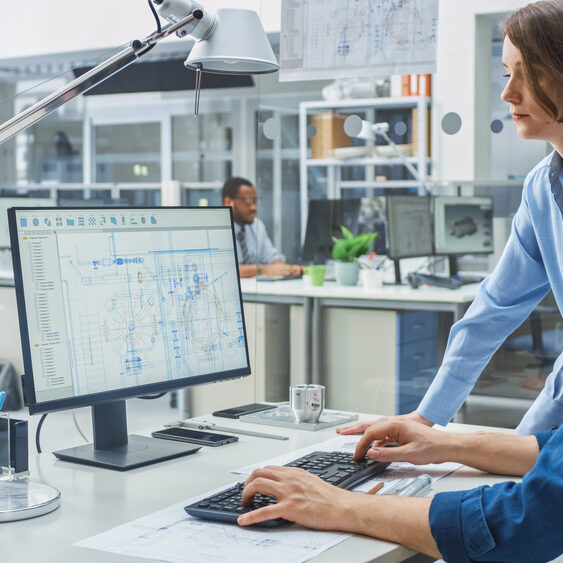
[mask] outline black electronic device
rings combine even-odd
[[[328,452],[322,452],[316,451],[285,465],[302,468],[318,476],[327,482],[344,489],[350,489],[380,473],[388,466],[389,462],[377,462],[369,459],[365,459],[358,462],[354,461],[352,454],[338,451]],[[238,484],[183,508],[189,515],[200,518],[236,523],[239,515],[276,502],[275,497],[256,494],[250,506],[242,506],[241,501],[244,482]],[[258,526],[274,527],[288,522],[282,519],[263,521]]]
[[[193,453],[198,448],[143,436],[128,436],[125,400],[199,384],[241,378],[250,374],[250,368],[231,208],[221,207],[109,207],[85,208],[13,208],[8,211],[25,376],[23,380],[26,402],[31,414],[88,406],[92,406],[94,443],[54,452],[59,459],[120,470],[130,469]]]
[[[489,254],[493,252],[493,198],[480,196],[438,196],[433,199],[434,209],[434,254],[439,255],[447,255],[449,259],[450,276],[458,275],[456,257],[466,254]]]
[[[355,198],[346,198],[342,199],[313,199],[309,200],[307,223],[302,254],[302,260],[306,263],[324,264],[328,259],[332,259],[332,248],[334,244],[332,237],[342,238],[341,225],[346,226],[354,235],[358,234],[358,224],[360,213],[361,199]]]
[[[427,285],[451,289],[456,289],[465,284],[459,278],[416,272],[412,272],[407,275],[407,279],[410,286],[415,289],[422,285]]]
[[[389,249],[389,257],[395,261],[395,283],[401,283],[401,278],[399,260],[405,258],[429,256],[433,254],[433,235],[430,196],[386,196],[386,209],[389,239],[388,243]]]
[[[19,420],[12,418],[0,418],[0,470],[4,463],[7,463],[15,473],[20,473],[28,471],[28,420]]]
[[[237,419],[243,415],[250,414],[272,409],[277,407],[277,405],[273,405],[262,403],[253,403],[244,405],[216,411],[212,413],[214,416],[228,418],[233,419]]]
[[[151,434],[153,437],[171,440],[175,440],[185,442],[209,446],[219,446],[235,442],[237,442],[239,438],[237,436],[233,436],[179,427],[172,427],[156,431]]]

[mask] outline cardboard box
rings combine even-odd
[[[419,151],[418,146],[418,109],[413,107],[412,114],[412,152],[413,156],[418,156]],[[430,157],[431,155],[431,112],[430,108],[428,108],[426,117],[427,121],[426,125],[427,131],[427,156]]]
[[[311,139],[312,159],[320,159],[331,158],[331,149],[351,146],[351,138],[344,132],[344,122],[349,115],[336,114],[331,112],[312,115],[311,122],[316,129],[316,134]]]

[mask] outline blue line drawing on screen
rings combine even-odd
[[[57,238],[59,249],[73,382],[76,394],[84,394],[126,386],[148,384],[166,378],[170,380],[245,367],[246,359],[243,322],[231,233],[229,229],[187,229],[143,232],[127,231],[110,233],[60,234]]]

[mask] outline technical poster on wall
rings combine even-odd
[[[281,65],[280,80],[285,81],[385,76],[395,74],[436,73],[436,42],[438,23],[438,0],[282,0],[282,10],[280,52]]]

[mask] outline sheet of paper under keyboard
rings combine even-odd
[[[279,528],[244,528],[231,524],[225,524],[191,518],[182,508],[227,487],[223,486],[215,491],[211,491],[84,540],[77,542],[74,546],[175,563],[198,563],[242,561],[246,563],[300,563],[308,560],[346,539],[350,535],[309,530],[296,525]]]

